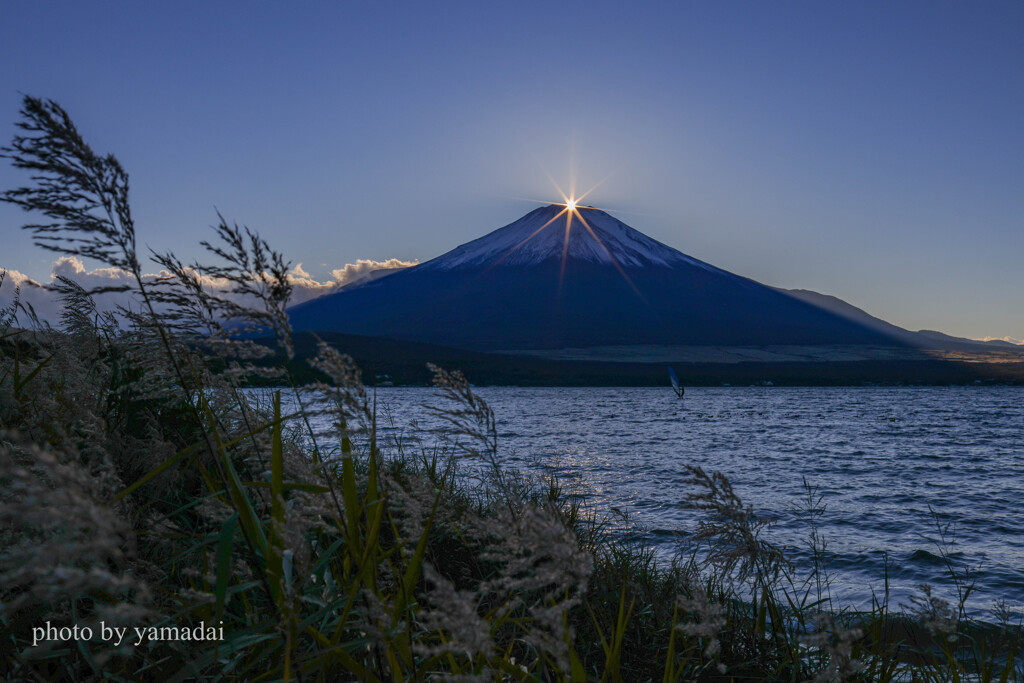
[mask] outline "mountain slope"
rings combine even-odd
[[[809,290],[799,289],[790,290],[777,289],[781,292],[866,326],[916,348],[983,353],[999,350],[1024,352],[1024,348],[1002,340],[983,341],[953,336],[931,330],[912,331],[902,328],[870,315],[865,311],[841,299]]]
[[[570,217],[560,205],[549,205],[529,213],[520,219],[485,236],[464,244],[422,265],[427,270],[447,270],[495,265],[516,266],[538,265],[552,258],[560,258],[564,251],[568,259],[610,266],[635,267],[690,265],[724,273],[710,265],[688,256],[651,238],[598,209],[580,208]],[[569,230],[566,244],[566,226]]]
[[[423,264],[296,306],[288,311],[296,330],[331,331],[432,343],[479,350],[517,350],[638,344],[740,345],[795,344],[840,344],[901,345],[888,334],[700,261],[652,239],[598,209],[580,208],[568,224],[564,206],[552,205],[537,209],[519,220]]]

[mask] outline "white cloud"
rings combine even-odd
[[[360,259],[354,264],[350,263],[341,268],[333,269],[331,273],[331,279],[324,282],[318,282],[303,269],[302,263],[298,263],[289,274],[289,280],[293,288],[291,304],[297,304],[337,290],[342,287],[367,278],[376,278],[390,271],[401,269],[417,265],[417,261],[408,262],[393,258],[385,261],[376,261],[364,259]]]
[[[49,282],[40,284],[18,270],[8,270],[0,287],[0,309],[9,306],[13,300],[15,289],[20,288],[22,302],[30,304],[41,320],[55,324],[59,319],[61,305],[58,296],[44,286],[54,284],[59,276],[67,277],[86,289],[127,285],[132,284],[132,276],[126,271],[114,268],[99,268],[88,271],[81,260],[72,256],[63,256],[53,263]],[[312,277],[299,263],[287,274],[294,291],[290,304],[297,304],[337,290],[342,287],[368,277],[376,277],[389,271],[408,267],[417,264],[394,259],[379,261],[361,259],[354,263],[331,271],[331,279],[321,282]],[[99,295],[95,299],[100,310],[113,310],[119,305],[135,307],[129,292],[113,292]],[[203,277],[203,283],[213,291],[223,290],[227,284],[221,280]],[[154,279],[167,273],[145,274],[144,279]]]
[[[977,339],[977,341],[1003,341],[1018,345],[1024,345],[1024,339],[1013,338],[1009,336],[997,337],[988,336]]]
[[[375,271],[382,271],[405,268],[416,264],[417,262],[405,262],[393,258],[386,261],[377,261],[360,259],[354,264],[346,264],[343,268],[331,270],[333,280],[343,286],[373,275]]]
[[[6,270],[4,277],[0,285],[0,309],[6,309],[11,305],[15,297],[15,292],[20,290],[20,300],[22,304],[30,306],[41,319],[53,322],[59,318],[60,305],[54,293],[44,290],[43,285],[17,270]],[[22,314],[18,312],[19,320],[23,321]]]

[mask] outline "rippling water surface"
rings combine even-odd
[[[928,582],[948,593],[951,584],[935,543],[934,511],[955,536],[951,558],[975,569],[979,588],[971,604],[984,609],[1001,599],[1019,608],[1024,602],[1024,389],[1011,387],[833,388],[729,387],[688,389],[682,402],[667,388],[491,388],[477,390],[496,412],[502,458],[507,465],[551,472],[572,484],[598,511],[626,510],[666,555],[675,549],[679,532],[693,528],[697,514],[683,509],[685,463],[726,473],[738,494],[759,513],[778,518],[769,538],[796,549],[805,547],[810,527],[794,510],[804,497],[803,479],[818,489],[828,507],[819,525],[828,543],[828,563],[841,601],[863,606],[870,602],[872,590],[882,591],[887,558],[895,602],[902,601],[920,583]],[[432,422],[421,406],[432,400],[433,390],[419,388],[378,389],[378,402],[395,417],[391,435],[413,440],[424,431],[404,427],[415,418],[424,427]]]

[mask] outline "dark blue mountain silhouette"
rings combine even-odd
[[[897,346],[906,343],[881,330],[699,261],[638,232],[603,211],[585,207],[570,215],[558,204],[537,209],[513,223],[418,266],[300,304],[288,310],[295,330],[340,332],[430,343],[477,350],[528,350],[615,345],[874,345]]]

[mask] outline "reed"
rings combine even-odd
[[[0,661],[7,680],[585,681],[1020,681],[1021,623],[978,621],[965,609],[972,579],[945,555],[960,604],[945,603],[927,586],[912,606],[893,607],[884,593],[867,612],[843,609],[830,599],[823,539],[812,529],[822,500],[808,487],[807,509],[814,566],[800,571],[768,539],[766,522],[744,503],[723,475],[691,467],[691,488],[679,494],[701,518],[691,551],[665,564],[639,536],[623,537],[555,482],[504,468],[499,455],[494,414],[461,374],[432,367],[437,394],[432,411],[445,425],[432,449],[414,448],[380,427],[384,419],[350,358],[324,343],[312,363],[323,381],[296,387],[285,370],[258,363],[269,351],[249,340],[252,329],[273,333],[285,358],[290,357],[287,263],[254,232],[220,219],[206,248],[216,264],[185,264],[171,254],[151,254],[163,273],[145,276],[136,249],[127,175],[113,156],[95,154],[57,103],[25,97],[21,131],[3,155],[31,174],[31,183],[1,196],[43,220],[28,226],[41,247],[122,270],[136,305],[108,314],[98,312],[95,292],[61,281],[65,317],[53,328],[18,300],[0,314]],[[280,386],[263,401],[244,387],[256,377]],[[313,429],[326,416],[334,426],[327,434]]]

